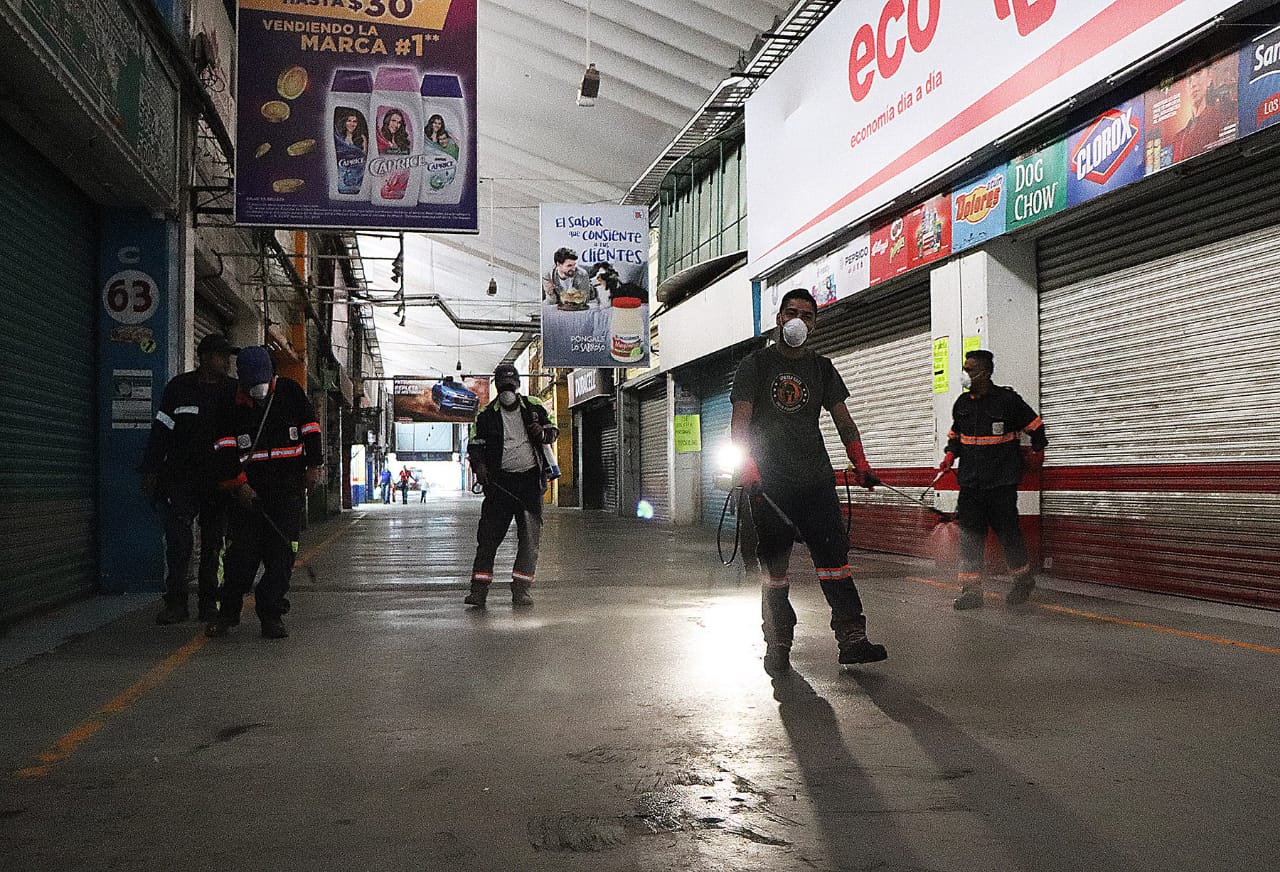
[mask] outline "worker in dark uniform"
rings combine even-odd
[[[255,607],[264,637],[276,639],[289,636],[281,617],[290,610],[287,595],[297,549],[305,491],[319,482],[323,473],[321,432],[314,409],[303,388],[291,378],[276,375],[268,350],[262,346],[244,348],[236,359],[240,387],[220,429],[215,445],[223,487],[233,494],[224,580],[217,619],[206,627],[207,636],[222,636],[239,623],[243,597],[250,592],[260,564],[265,570],[256,590]]]
[[[176,376],[167,384],[153,422],[141,468],[143,493],[161,506],[165,539],[166,571],[164,607],[155,620],[160,624],[176,624],[189,618],[187,574],[194,545],[192,523],[199,521],[201,546],[198,579],[198,618],[204,622],[216,616],[219,569],[227,520],[227,496],[217,487],[213,451],[214,431],[220,408],[225,409],[235,399],[236,381],[228,376],[231,356],[237,351],[222,334],[209,334],[197,344],[198,369]]]
[[[784,294],[776,320],[778,343],[750,354],[737,369],[731,394],[733,442],[748,452],[741,468],[739,483],[753,496],[751,512],[758,532],[757,550],[765,576],[762,593],[763,632],[766,643],[765,668],[772,676],[788,672],[796,617],[789,600],[788,564],[797,532],[809,548],[823,593],[832,609],[831,627],[837,640],[840,664],[870,663],[887,659],[885,647],[867,640],[865,614],[847,561],[848,541],[833,470],[818,423],[823,408],[831,414],[859,485],[870,488],[878,481],[868,464],[857,427],[844,404],[849,393],[830,359],[805,347],[816,326],[817,303],[807,290],[795,289]]]
[[[529,592],[535,578],[542,521],[542,501],[548,480],[558,474],[548,461],[546,447],[556,441],[559,431],[551,422],[545,407],[538,398],[521,396],[518,371],[511,364],[500,364],[494,371],[493,384],[500,394],[480,412],[470,430],[468,456],[475,478],[484,491],[470,591],[465,604],[484,608],[492,580],[496,551],[506,535],[513,517],[517,525],[518,546],[512,574],[511,591],[513,606],[533,605]]]
[[[959,577],[963,593],[953,602],[956,609],[980,608],[984,602],[982,574],[988,529],[995,531],[1014,581],[1005,601],[1015,606],[1027,601],[1036,581],[1020,529],[1017,502],[1017,488],[1026,471],[1036,471],[1043,465],[1043,452],[1048,442],[1043,422],[1036,412],[1012,389],[993,384],[994,356],[989,350],[968,351],[963,366],[962,386],[966,389],[953,405],[953,421],[940,471],[950,470],[957,459],[959,488],[958,519],[960,530],[961,559]],[[1030,448],[1021,446],[1021,434],[1029,434]]]

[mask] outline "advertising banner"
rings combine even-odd
[[[870,233],[863,233],[836,251],[784,278],[770,283],[761,297],[760,322],[757,333],[762,333],[775,327],[775,316],[785,293],[796,288],[804,288],[812,293],[820,311],[869,287],[871,283]]]
[[[1145,173],[1150,174],[1204,153],[1236,139],[1239,131],[1239,54],[1233,53],[1199,68],[1180,78],[1164,83],[1146,94]]]
[[[952,250],[957,253],[1003,234],[1006,229],[1007,210],[1006,203],[1006,167],[1002,165],[976,178],[959,185],[952,195],[953,207]]]
[[[1248,135],[1275,124],[1280,118],[1280,28],[1275,28],[1255,38],[1243,47],[1238,57],[1239,107],[1239,135]]]
[[[752,208],[749,249],[755,275],[930,180],[980,150],[1236,6],[1235,0],[1071,0],[875,0],[838,5],[747,102],[747,194]],[[975,55],[975,44],[989,48]],[[834,192],[831,179],[843,180]]]
[[[468,423],[474,421],[477,413],[489,402],[489,377],[468,377],[459,382],[450,377],[442,379],[428,379],[397,376],[393,380],[393,418],[398,423],[438,422],[443,423]]]
[[[1067,196],[1068,206],[1079,205],[1101,194],[1109,192],[1141,179],[1145,175],[1144,144],[1144,99],[1140,97],[1107,110],[1067,138],[1068,172]]]
[[[611,204],[545,204],[541,205],[540,264],[543,298],[541,313],[543,366],[550,368],[607,367],[648,367],[650,347],[648,268],[650,242],[647,209]]]
[[[912,269],[950,255],[952,250],[952,216],[950,195],[945,193],[911,210],[906,217],[906,232],[908,244],[908,268]]]
[[[353,0],[340,4],[269,0],[239,0],[235,218],[239,224],[297,227],[376,228],[476,232],[476,0]]]
[[[1013,230],[1063,210],[1067,205],[1067,165],[1065,141],[1059,141],[1046,148],[1018,158],[1008,164],[1006,177],[1010,190],[1007,198],[1006,229]]]
[[[905,272],[910,268],[906,234],[906,220],[904,216],[873,230],[870,235],[870,284],[874,286]]]

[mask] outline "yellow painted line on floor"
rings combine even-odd
[[[1043,610],[1110,624],[1151,631],[1214,644],[1280,656],[1280,648],[1258,645],[1228,638],[1182,630],[1152,623],[1125,619],[1047,603],[1028,602],[1027,605]],[[923,577],[907,577],[912,581],[945,590],[957,591],[961,589],[960,585],[947,583]],[[986,599],[1001,599],[999,594],[988,591],[984,592]]]
[[[90,717],[62,736],[50,747],[36,756],[40,763],[13,772],[15,777],[22,778],[42,777],[48,775],[54,766],[70,757],[89,739],[105,726],[111,716],[123,713],[149,691],[157,686],[202,648],[210,640],[201,633],[187,642],[183,647],[147,672],[143,677],[99,709]]]
[[[140,679],[99,709],[91,716],[55,741],[48,749],[36,755],[38,764],[16,770],[13,775],[19,778],[36,778],[48,775],[54,766],[72,756],[87,741],[106,726],[110,717],[125,712],[147,693],[156,687],[206,645],[210,640],[201,631],[177,651],[149,671]],[[335,531],[316,545],[308,547],[305,557],[295,562],[301,565],[350,529],[350,523]],[[254,598],[250,595],[246,597],[244,608],[252,608]]]
[[[351,526],[364,515],[360,515],[350,520],[347,524],[331,533],[330,535],[314,545],[308,546],[305,551],[305,556],[300,556],[295,562],[295,566],[300,566],[305,565],[319,552],[330,545],[337,539],[350,531]]]
[[[1181,630],[1160,625],[1103,615],[1056,605],[1031,603],[1041,609],[1112,624],[1147,630],[1211,643],[1280,656],[1280,648],[1264,646],[1227,638]]]

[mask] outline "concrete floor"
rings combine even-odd
[[[1260,870],[1280,868],[1280,718],[1280,636],[1275,615],[1164,598],[1123,598],[1099,587],[1043,588],[1030,606],[1011,611],[993,597],[982,612],[955,613],[949,583],[918,562],[855,554],[853,561],[876,639],[889,646],[889,661],[841,674],[820,593],[801,551],[792,564],[799,625],[793,676],[772,682],[762,671],[757,588],[717,565],[710,536],[568,510],[550,510],[533,609],[513,614],[505,587],[495,586],[487,612],[463,609],[479,499],[435,494],[431,505],[366,506],[308,533],[302,549],[317,577],[296,572],[290,640],[263,641],[252,618],[228,638],[205,642],[197,624],[156,628],[152,603],[80,633],[41,654],[0,671],[0,869],[16,870],[646,870]],[[504,545],[497,575],[503,579],[514,549]]]

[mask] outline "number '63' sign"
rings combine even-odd
[[[103,289],[103,303],[110,316],[115,320],[124,324],[139,324],[150,318],[156,311],[159,301],[155,283],[149,275],[144,272],[136,270],[123,270],[112,276],[106,283]]]

